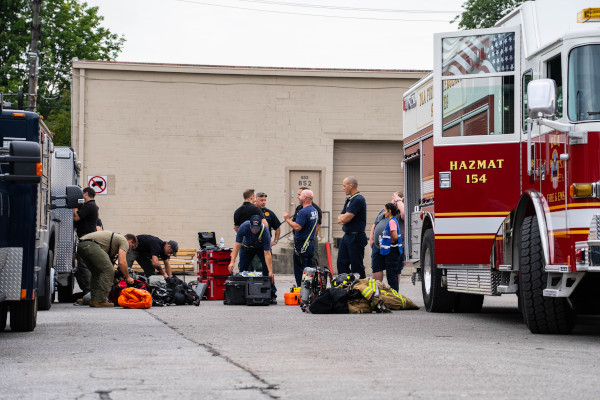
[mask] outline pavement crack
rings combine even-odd
[[[239,390],[258,390],[271,399],[279,399],[279,396],[274,395],[269,391],[279,390],[278,385],[272,384],[267,381],[249,368],[228,357],[212,346],[208,344],[199,342],[191,338],[186,336],[176,328],[172,327],[165,321],[156,315],[145,310],[157,320],[163,323],[172,330],[186,340],[205,349],[214,356],[222,359],[228,363],[235,366],[251,375],[255,379],[266,386],[252,386],[239,388]]]

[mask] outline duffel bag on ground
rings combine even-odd
[[[132,285],[128,285],[125,279],[123,278],[118,281],[118,282],[114,283],[108,296],[109,301],[115,304],[118,304],[118,299],[123,289],[129,287],[140,289],[148,291],[148,285],[143,281],[134,278],[134,282]]]
[[[312,301],[308,308],[309,312],[315,314],[343,314],[348,313],[348,303],[349,291],[345,289],[335,288],[330,288],[325,290]]]
[[[152,296],[148,291],[131,287],[127,287],[122,290],[120,296],[119,294],[118,303],[119,305],[126,308],[141,309],[146,309],[152,307]]]

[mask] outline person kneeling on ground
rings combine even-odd
[[[114,266],[114,260],[118,258],[118,266],[125,279],[128,284],[133,284],[134,280],[130,277],[127,266],[126,255],[129,249],[137,247],[137,240],[135,235],[130,234],[122,235],[108,231],[98,231],[86,235],[81,238],[77,251],[77,256],[83,260],[88,267],[91,273],[91,279],[90,286],[91,296],[90,307],[114,307],[113,303],[107,301],[107,297],[112,287],[115,274]]]
[[[276,304],[276,288],[274,282],[274,278],[270,243],[271,239],[268,228],[261,222],[261,218],[257,215],[253,215],[250,220],[241,224],[237,232],[236,241],[231,254],[231,261],[229,265],[229,270],[231,274],[235,266],[236,259],[239,253],[240,259],[238,267],[240,272],[246,271],[250,269],[252,259],[256,255],[261,261],[263,268],[262,275],[271,277],[271,304]]]

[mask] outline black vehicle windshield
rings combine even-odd
[[[600,44],[580,46],[572,50],[569,56],[568,99],[568,118],[572,121],[600,120],[600,70],[598,67],[600,64]]]

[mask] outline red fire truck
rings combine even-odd
[[[434,71],[406,92],[403,106],[405,185],[407,208],[405,244],[407,260],[421,263],[416,276],[421,281],[425,308],[432,312],[479,312],[485,295],[517,294],[525,323],[533,333],[568,333],[574,328],[577,313],[600,313],[600,199],[600,22],[600,9],[590,9],[586,1],[538,0],[524,3],[492,28],[436,34],[434,38]]]

